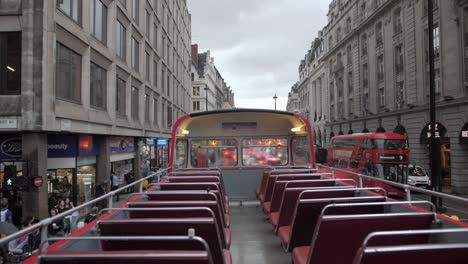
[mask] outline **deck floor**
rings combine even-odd
[[[231,206],[230,211],[231,225],[232,241],[230,250],[234,264],[287,264],[291,263],[291,259],[290,254],[286,254],[281,247],[279,239],[274,233],[271,225],[259,206]]]

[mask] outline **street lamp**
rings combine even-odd
[[[277,98],[278,98],[276,94],[276,92],[273,98],[274,100],[274,104],[275,110],[277,110],[276,103]]]
[[[208,88],[206,84],[204,89],[205,91],[205,111],[208,111]]]

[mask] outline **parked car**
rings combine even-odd
[[[431,182],[429,177],[426,171],[419,166],[417,165],[410,164],[408,168],[408,184],[416,187],[429,189],[431,185]]]

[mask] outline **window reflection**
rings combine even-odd
[[[288,144],[287,139],[283,138],[258,138],[256,139],[244,139],[242,142],[242,164],[246,166],[267,165],[278,166],[282,166],[287,165],[288,161]]]

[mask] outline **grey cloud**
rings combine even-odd
[[[197,43],[202,50],[210,49],[220,72],[236,94],[237,106],[243,107],[239,102],[250,102],[256,98],[265,103],[276,91],[284,100],[291,86],[298,78],[297,68],[302,58],[309,48],[311,42],[318,32],[326,23],[326,12],[329,4],[328,0],[198,0],[189,0],[189,10],[192,15],[192,42]],[[271,108],[271,104],[266,107]]]

